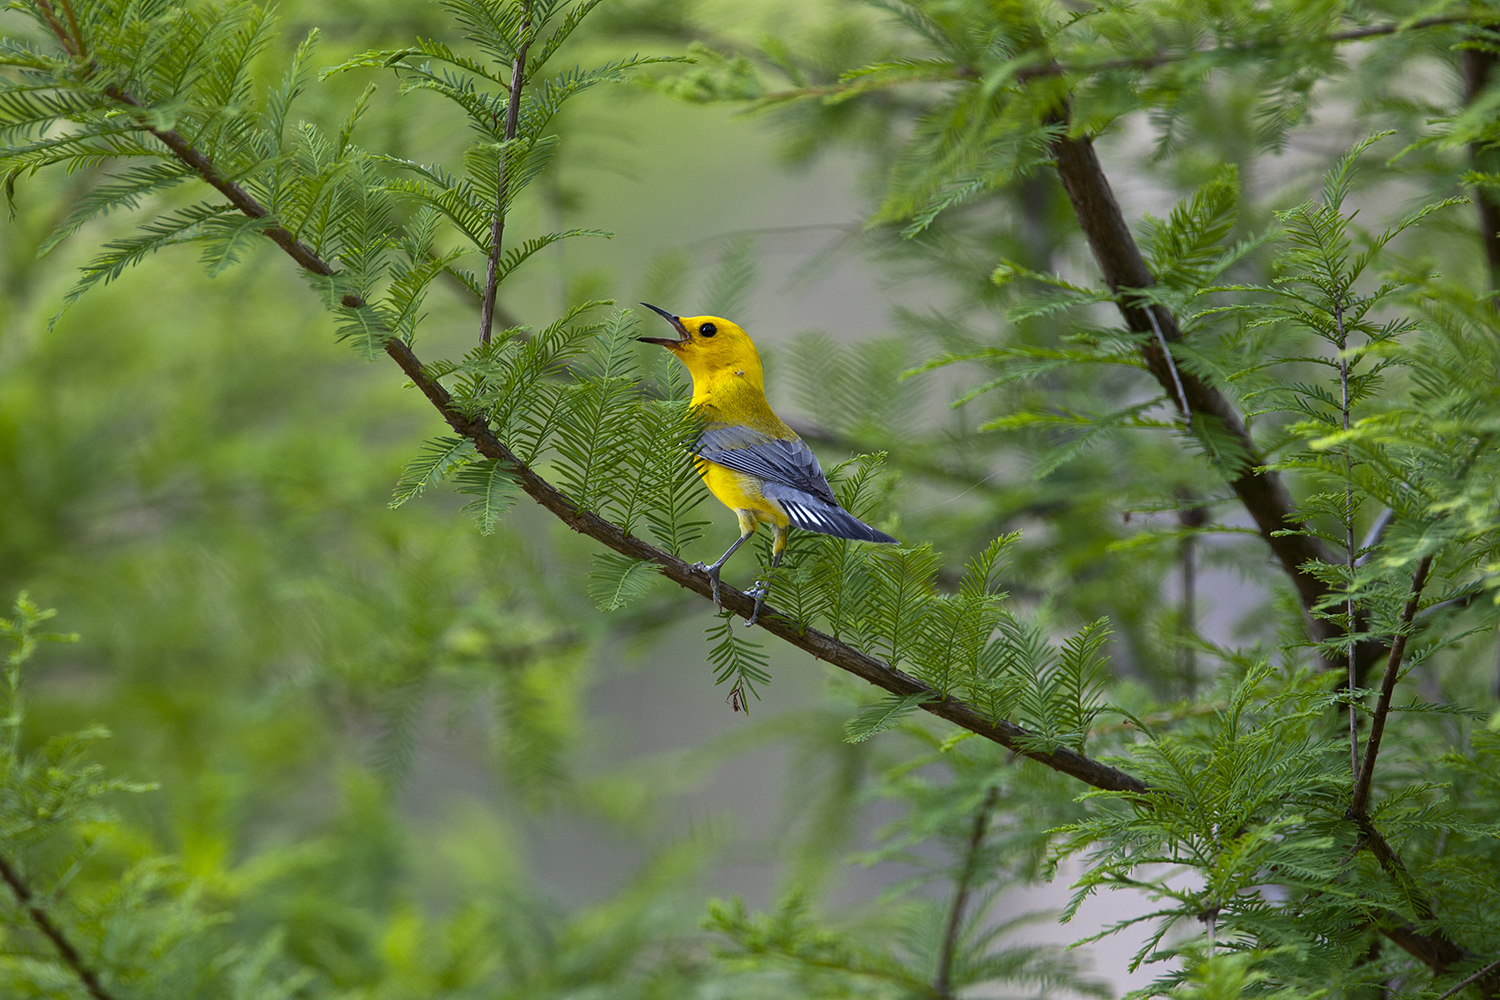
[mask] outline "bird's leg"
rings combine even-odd
[[[788,527],[776,527],[774,531],[773,546],[773,556],[770,569],[766,580],[758,582],[747,594],[755,599],[752,615],[746,622],[747,627],[755,625],[763,608],[765,599],[768,595],[771,575],[779,565],[785,553],[788,531]]]
[[[753,524],[750,530],[744,532],[714,563],[707,565],[701,562],[695,563],[692,568],[704,572],[709,576],[712,586],[712,596],[717,608],[722,611],[720,575],[721,568],[740,546],[754,533]]]

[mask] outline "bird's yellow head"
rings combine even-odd
[[[642,341],[666,347],[681,359],[697,384],[705,384],[726,377],[742,377],[763,391],[763,369],[758,353],[749,336],[734,322],[715,316],[680,317],[652,305],[641,303],[670,322],[678,334],[677,338],[637,338]]]

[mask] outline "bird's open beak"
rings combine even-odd
[[[679,335],[679,339],[642,337],[636,338],[641,342],[654,344],[673,349],[679,349],[690,340],[690,334],[683,325],[679,317],[649,303],[639,303],[657,313],[671,323]]]

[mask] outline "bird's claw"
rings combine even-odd
[[[752,614],[746,621],[746,627],[755,625],[763,608],[765,600],[769,593],[767,581],[757,581],[756,585],[745,592],[747,596],[754,598],[754,606]]]
[[[694,564],[691,568],[705,573],[709,577],[712,587],[712,597],[718,611],[722,610],[720,571],[718,567],[709,566],[700,561]]]

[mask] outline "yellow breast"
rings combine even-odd
[[[699,459],[696,463],[706,486],[712,494],[728,507],[737,512],[750,512],[757,521],[784,527],[790,521],[779,505],[763,496],[761,490],[761,480],[757,477],[742,473],[717,464]]]

